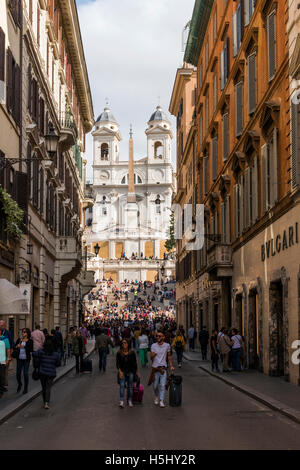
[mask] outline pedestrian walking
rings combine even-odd
[[[209,340],[209,334],[206,328],[206,326],[203,326],[203,328],[200,332],[199,335],[199,339],[201,350],[202,356],[202,360],[207,360],[207,351]]]
[[[23,328],[21,337],[17,339],[15,347],[17,363],[16,377],[18,384],[17,392],[20,392],[22,387],[22,381],[21,379],[22,371],[23,369],[24,385],[23,394],[29,393],[28,392],[29,376],[28,371],[29,373],[29,367],[31,358],[31,354],[33,351],[33,342],[31,338],[31,333],[29,328]]]
[[[76,374],[79,374],[79,372],[83,373],[83,356],[86,352],[86,348],[84,342],[80,329],[76,331],[76,335],[73,339],[72,344],[72,350],[76,360]]]
[[[164,334],[162,330],[159,330],[156,335],[157,342],[151,346],[151,352],[150,356],[152,361],[152,370],[151,375],[149,379],[148,385],[153,384],[155,399],[154,401],[155,405],[160,405],[163,409],[165,406],[164,402],[165,392],[167,387],[168,375],[168,362],[170,367],[171,371],[175,370],[173,366],[171,348],[170,344],[164,342]],[[160,391],[158,388],[160,385]]]
[[[100,336],[99,334],[96,338],[95,345],[95,349],[98,350],[99,358],[99,371],[101,371],[105,372],[106,368],[107,354],[109,346],[110,344],[113,348],[113,343],[111,339],[109,338],[104,329],[101,329]]]
[[[183,353],[185,349],[185,344],[186,344],[183,336],[180,330],[177,330],[176,335],[174,339],[172,344],[172,348],[175,349],[176,355],[177,355],[177,359],[178,367],[180,368],[182,367],[182,363]]]
[[[127,384],[128,392],[128,403],[129,407],[133,406],[132,400],[133,396],[133,386],[135,378],[137,371],[137,365],[136,354],[131,348],[129,340],[124,338],[121,342],[120,350],[117,352],[116,359],[116,365],[118,372],[118,382],[120,385],[120,408],[124,408],[125,394],[125,384]]]
[[[218,343],[222,356],[222,360],[223,372],[229,372],[230,370],[228,364],[229,360],[229,356],[233,343],[230,339],[228,335],[228,332],[225,328],[224,332],[219,335],[218,339]]]
[[[60,364],[60,360],[59,353],[55,351],[55,347],[53,342],[49,336],[45,341],[42,348],[35,352],[33,352],[33,356],[38,366],[42,388],[42,394],[44,406],[45,409],[49,409],[50,398],[51,390],[54,379],[56,376],[56,369]]]
[[[72,345],[73,339],[75,335],[74,329],[75,328],[71,327],[69,328],[69,332],[67,336],[67,353],[69,358],[70,358],[72,350]]]
[[[234,371],[241,371],[241,359],[242,343],[242,339],[241,335],[238,334],[238,330],[234,328],[232,330],[232,334],[233,334],[231,338],[232,343],[233,343],[231,351],[232,357],[232,366]]]
[[[142,367],[144,367],[147,365],[148,361],[148,356],[147,358],[148,353],[149,343],[149,339],[146,333],[146,329],[142,329],[141,335],[139,336],[137,340],[139,344],[139,353]]]
[[[54,335],[56,342],[57,351],[59,354],[61,359],[63,354],[64,348],[64,344],[62,335],[60,331],[59,332],[60,328],[59,326],[56,326]]]
[[[217,340],[218,334],[217,330],[213,330],[212,333],[212,335],[210,339],[211,357],[211,362],[212,372],[216,371],[219,372],[218,363],[219,355],[217,347]]]
[[[189,348],[189,350],[194,352],[195,338],[195,329],[193,325],[193,323],[190,328],[188,330]]]
[[[5,384],[6,367],[7,367],[11,359],[10,354],[11,350],[9,341],[8,336],[5,335],[5,329],[4,327],[0,325],[0,398],[2,398],[4,392],[7,391]]]
[[[33,351],[37,351],[42,348],[45,340],[45,336],[43,332],[40,329],[40,325],[36,325],[35,328],[35,329],[31,334],[31,338],[33,342]]]
[[[5,367],[5,383],[4,387],[6,392],[8,388],[8,375],[9,365],[11,361],[12,357],[11,356],[13,351],[14,345],[14,340],[13,333],[6,328],[6,324],[4,320],[0,320],[0,328],[2,331],[2,336],[7,337],[10,345],[10,351],[6,354],[10,355],[10,358],[6,366]]]

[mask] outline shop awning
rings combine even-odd
[[[0,315],[22,315],[30,313],[30,307],[28,293],[28,289],[21,289],[8,281],[9,280],[0,278]]]

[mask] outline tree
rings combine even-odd
[[[170,219],[169,234],[168,233],[169,238],[167,239],[165,243],[165,247],[167,251],[168,252],[172,251],[176,246],[175,233],[175,218],[174,211],[171,211]]]

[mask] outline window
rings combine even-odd
[[[21,0],[9,0],[8,4],[11,14],[16,25],[20,26],[21,20]]]
[[[108,160],[109,151],[108,146],[108,144],[107,143],[103,143],[101,146],[101,160]]]
[[[154,158],[161,158],[159,159],[163,158],[163,147],[162,143],[158,141],[159,142],[155,142],[154,147]]]
[[[5,76],[5,34],[1,28],[0,29],[0,103],[4,103],[5,95],[5,86],[4,82]]]
[[[257,99],[257,87],[256,66],[256,53],[252,53],[254,54],[249,55],[247,59],[248,67],[248,110],[249,114],[253,113],[256,109]]]
[[[230,197],[231,196],[227,195],[224,200],[221,204],[221,242],[224,244],[230,244],[230,214]]]
[[[244,0],[244,24],[246,27],[249,23],[252,17],[255,7],[255,0]]]
[[[10,112],[15,121],[17,125],[20,125],[20,106],[21,102],[20,87],[20,68],[15,61],[9,48],[7,51],[7,64],[6,87],[6,103],[8,111]]]
[[[243,175],[240,175],[240,176],[237,183],[234,187],[234,232],[235,238],[237,238],[242,234],[243,228],[243,218],[244,196],[244,179]]]
[[[274,10],[272,13],[268,15],[267,20],[267,33],[268,55],[268,68],[269,80],[273,79],[276,73],[276,13]]]
[[[203,162],[204,160],[204,193],[205,195],[208,194],[209,188],[209,175],[208,160],[208,156],[207,153],[204,157]]]
[[[234,13],[233,18],[233,56],[235,57],[238,53],[239,52],[242,41],[243,35],[243,27],[242,14],[242,10],[241,1],[239,1],[236,12]]]
[[[121,181],[121,184],[126,184],[126,177],[124,176]]]
[[[205,99],[205,110],[206,128],[206,133],[208,132],[209,124],[209,90],[207,90],[207,93]]]
[[[257,195],[257,183],[258,179],[257,166],[257,158],[255,155],[253,163],[253,166],[249,166],[245,171],[245,200],[244,198],[245,204],[245,228],[251,227],[255,222],[257,218],[258,214],[258,210],[257,203],[258,202]]]
[[[278,166],[277,143],[277,130],[278,129],[274,128],[271,138],[269,142],[262,146],[261,150],[262,162],[262,211],[263,213],[272,208],[277,200],[278,196]]]
[[[224,48],[221,52],[220,59],[220,82],[221,90],[223,90],[226,84],[229,74],[229,39],[227,36],[224,42]]]
[[[44,172],[42,168],[40,168],[39,173],[39,206],[40,214],[43,215],[44,209]]]
[[[209,59],[209,40],[207,39],[205,51],[206,61],[206,69],[208,69]]]
[[[218,170],[218,139],[216,135],[212,140],[212,178],[214,182],[217,178]]]
[[[241,81],[235,85],[235,98],[236,114],[235,119],[236,117],[236,137],[242,136],[241,135],[243,131],[243,82]]]
[[[296,187],[299,183],[299,168],[300,146],[300,104],[296,104],[292,103],[291,106],[291,110],[292,118],[291,122],[292,130],[292,187]]]
[[[200,148],[201,148],[203,140],[203,113],[201,112],[199,120],[199,130],[200,144]]]
[[[199,70],[199,83],[200,89],[202,88],[203,80],[203,67],[202,62],[201,62]]]
[[[213,21],[213,40],[215,43],[217,36],[217,11],[215,10]]]
[[[229,135],[228,116],[228,112],[222,115],[222,125],[223,145],[223,161],[225,161],[228,159],[229,153]]]
[[[216,110],[218,99],[218,95],[217,78],[217,72],[215,72],[213,78],[213,99],[214,111]]]

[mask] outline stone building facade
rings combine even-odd
[[[44,0],[26,0],[15,3],[20,5],[22,18],[22,37],[21,50],[22,64],[20,106],[21,112],[19,133],[20,141],[20,151],[23,161],[19,163],[26,185],[26,224],[25,233],[21,239],[16,270],[16,283],[26,284],[31,292],[30,316],[14,318],[14,332],[25,326],[32,328],[36,322],[49,329],[59,325],[64,336],[69,326],[79,322],[82,308],[81,300],[93,284],[92,274],[83,274],[86,267],[82,253],[82,236],[84,225],[84,212],[86,205],[93,203],[85,195],[85,134],[91,130],[93,123],[93,108],[75,0],[70,1]],[[57,150],[50,155],[47,151],[47,141],[53,132],[57,137]]]
[[[196,200],[205,205],[205,244],[199,252],[190,256],[190,272],[198,281],[190,296],[192,301],[185,302],[186,326],[198,316],[204,316],[209,328],[237,326],[245,337],[247,365],[271,375],[282,376],[294,383],[299,383],[299,366],[292,362],[293,344],[299,337],[299,207],[299,191],[298,174],[299,142],[295,128],[296,119],[291,106],[292,80],[288,74],[300,69],[290,65],[297,62],[297,53],[291,53],[291,49],[297,50],[294,17],[285,2],[275,2],[271,0],[246,0],[221,2],[196,0],[184,61],[197,67],[197,97],[196,104],[197,138],[196,165],[197,169]]]

